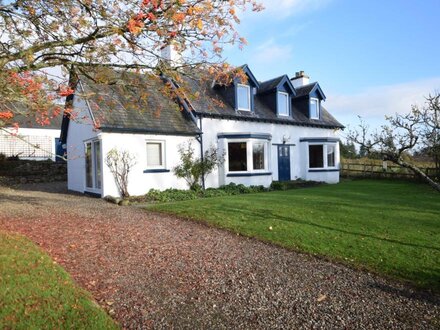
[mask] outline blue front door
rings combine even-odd
[[[290,172],[290,146],[280,145],[278,147],[278,180],[281,181],[288,181],[291,179]]]

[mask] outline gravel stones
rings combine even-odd
[[[67,194],[64,187],[45,184],[28,186],[18,189],[0,188],[0,229],[22,233],[40,245],[71,274],[78,283],[92,293],[98,303],[126,329],[152,328],[253,329],[331,329],[338,328],[373,329],[435,329],[440,327],[440,296],[427,292],[422,292],[396,282],[307,255],[294,252],[190,221],[148,212],[134,207],[119,207],[96,198]]]

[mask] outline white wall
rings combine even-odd
[[[104,160],[107,154],[111,149],[126,150],[135,156],[136,164],[132,169],[129,176],[129,194],[134,195],[141,195],[147,193],[151,188],[162,190],[170,188],[187,189],[188,187],[185,180],[176,178],[172,170],[180,161],[178,150],[179,146],[191,141],[197,156],[199,156],[200,145],[194,137],[139,134],[113,133],[104,133],[99,130],[94,129],[86,103],[81,98],[76,98],[74,106],[76,110],[75,117],[80,119],[70,120],[67,141],[68,167],[68,189],[80,192],[87,191],[104,195],[118,196],[119,192],[110,169],[106,166]],[[102,155],[101,166],[103,170],[101,191],[97,190],[86,189],[85,178],[85,142],[98,138],[101,142],[101,151]],[[165,168],[170,172],[156,173],[143,173],[146,169],[146,141],[165,141]]]
[[[185,180],[177,178],[171,170],[180,163],[180,157],[178,151],[179,146],[192,142],[192,144],[197,156],[199,155],[200,146],[194,137],[160,135],[138,134],[102,133],[100,136],[102,144],[102,150],[103,158],[113,148],[121,150],[126,150],[135,156],[136,164],[132,169],[129,175],[129,193],[132,195],[142,195],[148,192],[151,188],[162,190],[170,188],[185,189],[189,189]],[[143,173],[147,170],[146,147],[146,141],[164,141],[165,145],[165,169],[170,172],[154,173]],[[119,195],[113,176],[109,168],[103,165],[103,191],[102,196],[110,195],[115,196]]]
[[[76,114],[81,120],[70,120],[67,142],[68,162],[68,189],[85,193],[85,156],[84,143],[92,139],[100,139],[102,156],[101,165],[103,171],[102,190],[93,192],[100,193],[102,197],[108,195],[117,196],[119,193],[112,174],[105,164],[103,159],[112,148],[128,151],[136,157],[136,164],[132,169],[129,176],[129,194],[134,195],[141,195],[147,193],[151,188],[162,190],[169,188],[187,189],[189,185],[182,179],[178,179],[171,170],[180,163],[180,157],[178,151],[179,146],[191,141],[195,151],[196,156],[200,156],[200,146],[195,137],[160,135],[117,133],[104,133],[94,129],[86,103],[80,99],[76,99],[75,104]],[[269,158],[267,171],[272,175],[260,176],[226,177],[225,166],[208,175],[206,182],[206,187],[216,187],[233,182],[248,185],[260,185],[269,186],[273,180],[278,180],[278,161],[277,144],[290,144],[291,169],[291,180],[302,179],[335,183],[339,181],[339,172],[308,172],[307,142],[300,142],[300,138],[336,138],[336,132],[330,129],[326,129],[296,126],[203,118],[202,122],[203,130],[203,146],[205,150],[212,145],[222,152],[227,148],[227,139],[218,139],[218,133],[235,133],[239,134],[254,133],[272,134],[267,153]],[[153,173],[145,173],[146,167],[146,141],[163,141],[165,145],[165,168],[169,172]],[[336,164],[339,169],[339,147],[337,143],[336,158]]]
[[[68,189],[73,191],[84,192],[85,190],[85,147],[84,143],[85,141],[99,137],[99,132],[95,130],[85,101],[79,98],[75,98],[74,107],[75,111],[74,118],[70,120],[66,144],[67,152],[68,164],[67,168],[68,172]]]
[[[7,156],[14,156],[18,155],[24,159],[33,159],[40,160],[51,159],[55,161],[56,152],[55,139],[60,137],[60,129],[51,129],[42,127],[40,128],[23,128],[19,127],[17,131],[13,128],[6,128],[11,134],[0,130],[0,152],[5,154]],[[30,144],[39,145],[41,149],[35,148]],[[31,143],[31,144],[24,142],[27,141]]]
[[[231,182],[240,183],[247,185],[261,185],[268,186],[273,181],[278,181],[278,155],[277,144],[282,144],[285,139],[287,144],[292,144],[295,146],[290,146],[291,170],[291,179],[293,180],[301,178],[305,180],[324,181],[330,183],[334,183],[339,182],[339,172],[308,172],[308,152],[306,148],[307,143],[300,142],[300,138],[337,138],[336,130],[328,129],[255,122],[238,121],[221,119],[202,118],[203,138],[203,142],[205,151],[210,145],[215,145],[223,152],[226,148],[226,139],[217,139],[218,133],[267,133],[272,135],[271,145],[269,153],[270,160],[268,172],[272,172],[272,177],[253,176],[249,177],[225,177],[225,168],[221,168],[207,177],[206,184],[207,187],[216,187],[222,184],[227,184]],[[337,143],[336,152],[336,164],[339,169],[339,147]]]

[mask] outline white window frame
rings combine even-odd
[[[86,140],[82,143],[84,143],[84,185],[84,191],[95,193],[101,192],[103,185],[103,172],[102,141],[98,138],[93,139]],[[88,144],[92,145],[91,146],[91,161],[92,183],[92,187],[87,186],[87,166],[86,153]],[[96,150],[95,143],[99,142],[100,155],[101,155],[100,159],[97,159],[96,154]],[[97,164],[99,161],[100,175],[100,187],[98,187],[98,181]]]
[[[269,161],[270,157],[269,152],[270,148],[269,147],[269,141],[265,139],[260,139],[251,138],[247,139],[226,139],[226,149],[225,166],[226,174],[243,174],[262,173],[269,172],[269,165],[270,165]],[[229,171],[229,143],[246,143],[246,156],[247,171]],[[264,157],[265,155],[264,164],[264,169],[253,169],[253,143],[264,143]]]
[[[332,169],[336,169],[338,168],[337,164],[336,149],[337,151],[336,144],[337,143],[308,143],[307,148],[307,165],[309,170],[315,170]],[[310,158],[309,147],[314,145],[319,145],[323,146],[323,155],[322,153],[323,161],[323,167],[310,167]],[[334,147],[335,157],[335,165],[333,166],[328,166],[328,146],[332,146]]]
[[[145,164],[147,169],[166,169],[166,152],[165,154],[166,148],[166,144],[165,140],[146,140],[145,143],[145,154],[146,152]],[[160,144],[161,147],[162,165],[149,166],[148,163],[148,147],[146,146],[150,143],[153,144]]]
[[[320,100],[317,98],[310,98],[309,105],[309,115],[310,119],[319,119],[320,117]],[[312,116],[312,101],[316,101],[317,109],[317,116]]]
[[[282,92],[278,92],[277,95],[277,113],[279,116],[286,117],[290,116],[290,98],[288,93]],[[283,95],[287,97],[287,114],[281,113],[280,110],[281,109],[279,99],[278,100],[279,95]]]
[[[237,93],[236,91],[237,98],[236,103],[237,101],[237,110],[246,111],[251,111],[251,99],[250,86],[248,85],[241,84],[237,84]],[[249,108],[241,108],[239,105],[239,87],[243,87],[246,88],[247,92],[247,96],[248,100]]]

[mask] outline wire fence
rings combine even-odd
[[[38,159],[43,159],[52,158],[53,154],[52,153],[54,141],[54,138],[49,136],[22,136],[18,137],[13,135],[4,134],[0,134],[0,153],[3,154],[7,157],[13,157],[17,156],[21,158]]]

